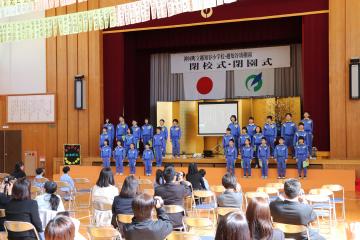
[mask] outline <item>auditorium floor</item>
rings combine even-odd
[[[326,239],[337,240],[347,239],[346,234],[345,228],[346,224],[352,222],[356,221],[360,222],[360,193],[352,192],[346,192],[345,199],[346,197],[346,222],[340,221],[339,220],[335,227],[331,228],[331,232],[328,231],[328,229],[324,229],[321,231],[322,235],[326,237]],[[80,229],[80,233],[87,238],[87,228],[90,224],[89,211],[86,209],[82,209],[75,212],[75,217],[81,220],[81,224]],[[86,198],[78,201],[81,202],[86,202]],[[340,218],[341,214],[338,210],[338,215]]]

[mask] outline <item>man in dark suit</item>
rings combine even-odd
[[[270,208],[272,217],[274,222],[289,224],[299,225],[303,225],[307,226],[312,221],[316,220],[316,215],[311,206],[307,204],[306,200],[299,196],[301,189],[301,185],[299,181],[295,179],[290,179],[285,182],[284,187],[285,199],[278,199],[270,203]],[[285,238],[293,238],[297,240],[308,240],[306,232],[299,234],[286,234]],[[325,238],[320,235],[316,232],[310,230],[310,240],[325,240]]]
[[[164,201],[164,205],[175,205],[184,206],[184,198],[191,195],[191,190],[189,185],[187,185],[185,181],[176,181],[176,172],[174,167],[170,166],[165,169],[163,175],[164,179],[166,183],[155,188],[155,196],[160,196]],[[174,228],[182,227],[182,223],[183,213],[175,213],[173,214],[168,214],[169,217],[172,223]]]

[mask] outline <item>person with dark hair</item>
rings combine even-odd
[[[145,193],[139,195],[133,200],[132,204],[132,208],[134,213],[134,217],[132,223],[124,225],[124,231],[125,239],[130,240],[141,240],[139,239],[148,240],[163,240],[173,231],[173,227],[171,222],[165,211],[162,207],[164,203],[161,197],[157,196],[153,197]],[[153,221],[151,215],[154,208],[155,207],[157,214],[157,221]]]
[[[242,149],[241,153],[241,157],[243,166],[243,177],[246,178],[251,177],[251,164],[253,157],[253,152],[254,154],[253,148],[252,148],[250,139],[246,139],[245,141],[245,145]]]
[[[102,166],[105,167],[110,167],[110,161],[112,154],[112,149],[109,145],[109,140],[107,139],[106,138],[100,152],[100,157],[101,157],[103,162]]]
[[[156,188],[156,187],[161,185],[164,184],[163,173],[164,172],[160,169],[157,169],[156,171],[156,175],[154,184],[154,188]]]
[[[249,117],[248,121],[248,125],[246,126],[247,130],[248,135],[249,134],[251,142],[253,142],[253,136],[254,136],[256,132],[255,131],[257,126],[256,126],[254,122],[254,118],[253,117]]]
[[[132,121],[132,126],[131,128],[132,134],[134,138],[135,146],[136,149],[139,149],[139,144],[141,137],[141,128],[137,125],[137,121],[135,120]]]
[[[151,176],[152,172],[152,163],[154,159],[154,154],[152,150],[151,151],[150,146],[149,144],[145,144],[145,148],[143,152],[142,157],[144,164],[145,175],[147,176]]]
[[[153,147],[155,155],[156,163],[156,167],[161,167],[162,165],[162,161],[163,153],[165,146],[165,139],[163,136],[161,127],[157,127],[156,129],[156,133],[153,137]]]
[[[70,218],[65,216],[57,216],[48,222],[48,223],[45,230],[45,236],[46,240],[64,240],[62,239],[70,240],[74,240],[75,238],[75,228],[74,224]]]
[[[165,121],[164,119],[160,119],[159,124],[160,124],[159,126],[161,129],[161,135],[163,136],[164,140],[164,148],[162,154],[163,157],[165,157],[166,153],[166,149],[168,137],[168,130],[166,126],[165,125]]]
[[[20,161],[21,162],[17,162],[15,165],[14,171],[11,174],[14,178],[18,179],[26,177],[26,175],[24,171],[24,163]]]
[[[127,154],[127,157],[129,162],[130,170],[130,174],[133,174],[133,176],[136,172],[136,161],[138,157],[138,151],[135,147],[135,145],[136,144],[132,143],[130,144],[130,148]]]
[[[68,166],[64,166],[63,169],[63,174],[60,178],[60,181],[65,182],[69,184],[69,187],[61,187],[60,189],[61,191],[70,193],[71,192],[75,192],[75,184],[72,178],[69,174],[70,170],[70,167]],[[63,198],[66,200],[69,200],[71,196],[67,195]]]
[[[109,135],[106,127],[103,127],[102,132],[100,135],[99,140],[99,147],[101,152],[101,149],[104,145],[105,140],[109,140],[108,141],[110,140],[110,136]],[[112,146],[111,144],[110,146]]]
[[[205,179],[206,174],[206,170],[204,169],[200,169],[199,172],[203,179],[204,184],[205,188],[205,190],[210,190],[210,187],[208,182],[206,178]]]
[[[285,199],[278,198],[270,203],[270,209],[272,218],[274,222],[281,223],[307,226],[312,222],[316,220],[316,214],[311,206],[307,204],[306,200],[301,195],[301,184],[298,180],[294,179],[289,179],[285,181],[284,186]],[[299,240],[304,240],[308,239],[306,232],[298,234],[285,234],[285,238],[293,238]],[[320,235],[315,231],[309,228],[310,240],[324,240],[325,238]]]
[[[136,142],[136,141],[133,135],[132,136],[131,128],[128,128],[127,131],[127,133],[124,138],[124,145],[127,156],[130,149],[130,145],[133,144],[134,144],[134,147]]]
[[[121,174],[119,175],[123,175],[124,169],[124,167],[123,162],[126,156],[126,151],[122,144],[120,140],[118,140],[117,143],[117,145],[113,152],[113,157],[115,161],[116,167],[116,175]]]
[[[258,150],[260,145],[261,145],[262,139],[264,136],[262,132],[262,128],[260,126],[256,126],[255,130],[255,134],[253,136],[254,155],[255,161],[255,168],[258,168],[259,166]]]
[[[133,214],[132,205],[131,205],[133,200],[136,196],[138,191],[139,185],[138,180],[132,175],[126,177],[123,184],[119,195],[115,197],[112,206],[112,211],[113,215],[112,220],[112,225],[116,227],[117,227],[116,219],[116,215],[119,214]]]
[[[31,200],[30,186],[30,182],[24,178],[19,178],[14,184],[12,191],[12,198],[10,202],[5,206],[6,221],[19,221],[28,222],[34,225],[36,229],[40,234],[43,232],[42,227],[42,223],[39,216],[38,204],[35,200]],[[8,239],[36,239],[35,231],[14,232],[8,231]]]
[[[173,119],[173,124],[170,129],[170,140],[172,144],[172,152],[173,158],[180,158],[180,146],[181,132],[181,128],[180,128],[178,119]]]
[[[123,116],[120,116],[119,119],[119,123],[117,124],[115,133],[116,141],[120,140],[123,146],[124,146],[124,142],[125,136],[127,132],[128,128],[128,126],[125,122],[125,120]]]
[[[37,196],[35,200],[37,201],[39,209],[42,210],[62,211],[65,211],[65,209],[62,201],[60,196],[56,194],[55,194],[57,190],[57,185],[55,182],[51,181],[47,181],[44,185],[45,193],[39,196]]]
[[[274,158],[277,164],[278,179],[285,179],[286,173],[286,164],[288,157],[288,148],[284,143],[284,139],[285,138],[281,137],[279,139],[279,144],[275,147],[274,152]]]
[[[74,225],[75,227],[75,240],[86,240],[86,238],[82,235],[81,235],[79,231],[80,227],[80,220],[77,219],[70,216],[70,212],[66,211],[62,211],[64,212],[59,212],[55,215],[57,216],[61,216],[70,218],[70,219]]]
[[[272,223],[270,210],[268,200],[260,197],[256,197],[251,199],[247,208],[246,212],[246,216],[248,223],[251,236],[252,240],[285,240],[284,234],[281,230],[273,228],[273,223]]]
[[[103,127],[106,127],[107,128],[107,132],[109,136],[109,146],[113,146],[114,139],[115,135],[115,132],[114,125],[111,123],[109,118],[106,118]]]
[[[228,126],[229,129],[230,127],[230,132],[234,139],[235,146],[238,150],[240,147],[239,142],[238,142],[240,135],[240,125],[238,124],[236,115],[232,115],[230,118],[231,123]]]
[[[155,188],[155,196],[160,196],[164,201],[165,205],[175,205],[184,206],[184,198],[191,195],[191,190],[189,184],[185,181],[176,181],[176,176],[177,174],[174,167],[168,167],[164,170],[163,177],[164,175],[165,184],[159,186]],[[183,214],[181,213],[176,213],[172,214],[168,214],[174,227],[177,228],[182,226],[182,222]]]
[[[238,212],[232,212],[219,219],[219,221],[216,232],[215,239],[216,240],[251,240],[249,228],[246,218],[244,215],[241,211],[236,211]]]
[[[149,124],[149,119],[147,118],[144,119],[144,124],[141,128],[141,138],[144,145],[148,143],[149,144],[150,144],[150,140],[151,142],[154,134],[154,132],[153,125]]]
[[[310,113],[305,111],[303,115],[304,118],[300,121],[304,123],[304,129],[306,133],[307,138],[306,140],[306,144],[308,147],[308,151],[311,159],[312,154],[313,138],[313,130],[314,124],[312,119],[310,119]]]
[[[295,148],[298,143],[299,138],[302,137],[304,138],[304,142],[307,146],[307,134],[304,129],[304,124],[305,123],[301,122],[298,124],[298,128],[294,136],[293,143],[293,145]]]
[[[5,180],[1,183],[0,188],[0,209],[5,209],[7,204],[10,202],[12,193],[13,183],[14,185],[14,180],[6,181]],[[6,231],[5,230],[4,225],[5,217],[0,217],[0,232]]]
[[[258,148],[257,156],[258,156],[259,161],[261,164],[261,171],[262,177],[263,179],[267,179],[268,175],[268,161],[270,157],[270,146],[267,145],[267,142],[265,137],[263,137],[261,141],[261,145]]]
[[[237,179],[235,175],[231,173],[227,173],[223,176],[222,181],[222,185],[223,185],[225,189],[224,193],[223,193],[217,197],[217,202],[219,207],[227,207],[240,208],[241,210],[242,204],[242,200],[243,198],[240,184],[237,181]]]
[[[114,177],[111,168],[103,168],[100,173],[97,181],[95,185],[92,190],[92,201],[108,204],[112,204],[114,200],[115,196],[119,195],[119,191],[115,184]],[[111,224],[112,214],[112,210],[106,211],[101,211],[95,210],[94,215],[95,226],[107,226]]]
[[[33,185],[38,187],[43,188],[44,184],[43,182],[39,182],[38,179],[42,179],[44,178],[43,176],[45,172],[44,168],[37,168],[35,172],[36,174],[36,176],[34,178]]]
[[[197,165],[196,163],[190,163],[188,167],[188,172],[185,179],[191,183],[194,190],[200,190],[205,189],[205,184],[201,175],[198,170]]]
[[[245,127],[243,127],[241,131],[241,133],[238,140],[239,148],[238,146],[239,152],[240,153],[241,153],[243,148],[244,148],[246,139],[249,139],[251,143],[251,138],[249,134],[247,132],[247,128]]]
[[[231,133],[231,129],[229,127],[226,130],[226,132],[223,136],[223,141],[222,141],[224,152],[225,156],[226,155],[226,151],[229,146],[230,139],[231,141],[232,139],[235,144],[235,140],[232,134]]]
[[[273,121],[273,117],[270,115],[268,116],[267,117],[266,122],[263,128],[263,132],[264,136],[266,139],[267,143],[270,147],[270,153],[272,157],[273,155],[274,147],[277,134],[277,130],[276,125]]]
[[[293,153],[293,142],[294,136],[297,130],[296,125],[292,120],[292,114],[290,113],[286,113],[285,117],[285,121],[282,125],[281,130],[281,137],[283,137],[285,142],[285,145],[289,148],[291,149],[292,155]]]
[[[230,139],[229,144],[229,146],[225,149],[224,150],[226,162],[226,166],[227,172],[233,173],[234,175],[235,171],[235,165],[238,155],[236,147],[234,145],[235,143],[233,139]]]
[[[307,177],[307,168],[309,164],[309,163],[308,159],[309,155],[308,149],[306,144],[304,143],[305,139],[304,137],[300,136],[297,144],[295,147],[295,157],[298,171],[298,175],[300,179],[302,176],[302,171],[304,179],[308,178]]]

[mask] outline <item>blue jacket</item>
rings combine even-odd
[[[232,160],[236,160],[237,158],[237,150],[235,146],[231,147],[228,147],[226,150],[225,155],[226,159]]]
[[[275,138],[277,134],[277,132],[276,125],[274,123],[268,124],[270,123],[266,123],[263,128],[263,132],[264,136],[269,137],[273,137]]]
[[[101,158],[111,158],[112,154],[112,150],[110,146],[103,146],[101,149],[101,150],[100,154]]]
[[[246,134],[241,134],[239,138],[239,144],[241,145],[245,145],[245,140],[248,139],[250,140],[250,145],[252,142],[252,140],[250,135]]]
[[[125,122],[124,124],[119,123],[118,125],[117,123],[116,130],[116,137],[118,140],[122,138],[121,137],[127,134],[128,126]]]
[[[280,158],[283,159],[287,159],[288,157],[288,150],[287,146],[283,144],[281,146],[280,144],[276,146],[274,150],[274,158],[276,159]]]
[[[312,133],[313,131],[313,120],[311,119],[303,119],[300,121],[304,123],[304,130],[308,133]]]
[[[249,124],[245,127],[247,128],[247,132],[251,137],[255,134],[255,130],[257,126],[254,124],[249,125],[251,124]]]
[[[308,146],[305,144],[297,144],[299,145],[295,146],[295,158],[299,160],[305,160],[307,159],[309,155],[308,150]]]
[[[235,123],[231,123],[227,126],[231,129],[231,135],[235,137],[236,138],[238,138],[240,135],[240,126],[236,121]]]
[[[234,139],[233,135],[229,134],[231,135],[224,134],[223,139],[223,147],[225,148],[229,146],[229,142],[232,138],[233,141]]]
[[[266,160],[269,159],[270,155],[270,147],[267,145],[265,145],[265,146],[261,144],[258,148],[258,158],[262,160]]]
[[[180,126],[172,126],[170,129],[170,138],[171,140],[176,139],[180,139],[181,137],[181,130]]]
[[[115,133],[114,125],[110,123],[106,123],[102,126],[105,127],[107,128],[108,135],[112,138],[110,139],[114,139]]]
[[[165,146],[165,140],[162,134],[161,133],[159,134],[155,134],[153,138],[153,145],[154,147],[159,146],[161,146],[164,150]]]
[[[124,147],[117,146],[114,150],[113,153],[113,157],[116,159],[124,160],[122,159],[124,159],[126,155],[126,151]]]
[[[141,137],[148,136],[150,136],[152,139],[153,135],[153,126],[150,124],[144,124],[141,129]]]
[[[101,135],[100,133],[99,143],[99,147],[103,147],[104,146],[104,142],[105,140],[109,140],[109,145],[110,143],[110,139],[108,134],[106,134],[102,133]]]
[[[161,133],[164,138],[165,141],[167,141],[168,137],[168,130],[166,126],[162,126],[162,128]]]
[[[253,140],[253,145],[257,146],[261,144],[262,138],[265,136],[261,133],[256,133],[255,135],[254,133]]]
[[[128,151],[128,155],[127,156],[129,160],[136,160],[138,157],[138,153],[137,149],[131,149]]]
[[[141,128],[137,126],[133,126],[131,127],[132,131],[132,134],[136,140],[139,140],[141,137]]]
[[[152,150],[150,149],[147,150],[145,149],[142,156],[144,162],[145,161],[153,161],[154,159],[154,154]]]
[[[124,146],[129,147],[132,143],[135,144],[136,144],[135,141],[135,139],[133,135],[131,134],[129,135],[128,133],[125,137],[124,142]]]
[[[242,159],[252,159],[253,157],[253,152],[254,152],[252,147],[250,146],[248,147],[246,146],[242,148]]]
[[[286,122],[282,124],[281,132],[281,136],[283,137],[288,136],[293,136],[297,130],[297,128],[294,122],[290,121],[291,122]]]
[[[307,143],[306,141],[307,137],[307,133],[304,131],[297,131],[294,136],[293,143],[294,147],[295,146],[298,144],[298,140],[300,136],[304,137],[304,141],[306,145]]]

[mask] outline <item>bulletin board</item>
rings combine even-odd
[[[40,94],[38,95],[11,95],[6,98],[7,123],[55,123],[55,94]]]

